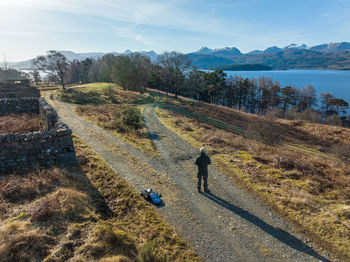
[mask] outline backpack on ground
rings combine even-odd
[[[162,200],[160,199],[161,195],[156,191],[152,189],[146,189],[141,191],[141,196],[148,201],[155,205],[160,205],[162,204]]]

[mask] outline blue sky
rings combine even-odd
[[[208,0],[198,1],[180,0],[172,1],[130,0],[124,1],[112,0],[0,0],[0,60],[17,61],[31,58],[52,49],[61,50],[71,50],[75,52],[112,51],[120,52],[129,49],[135,51],[146,50],[154,50],[159,53],[166,51],[192,52],[203,46],[207,46],[211,48],[234,46],[238,48],[243,52],[247,52],[257,49],[261,50],[274,45],[282,47],[292,43],[311,45],[333,42],[350,41],[350,0],[306,0],[302,1],[262,0],[222,1]]]

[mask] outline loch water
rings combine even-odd
[[[346,101],[350,104],[350,71],[342,70],[273,70],[269,71],[225,71],[228,77],[237,75],[238,76],[242,76],[244,78],[258,78],[262,76],[271,78],[275,81],[280,81],[281,87],[288,86],[292,86],[300,88],[304,87],[310,84],[317,90],[318,94],[318,101],[320,104],[320,99],[319,94],[328,92],[334,95],[335,97],[344,99]]]

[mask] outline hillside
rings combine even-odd
[[[186,54],[194,66],[203,69],[233,64],[238,64],[242,65],[249,64],[259,64],[270,67],[273,69],[334,69],[350,70],[350,43],[346,42],[339,43],[331,43],[311,46],[292,44],[282,48],[274,46],[261,50],[256,50],[243,54],[240,50],[235,47],[230,47],[211,49],[207,47],[203,47],[196,51]],[[71,51],[61,51],[70,62],[75,59],[81,61],[87,58],[98,59],[107,54],[102,52],[80,53],[75,53]],[[12,63],[12,67],[16,69],[32,69],[32,59],[25,61]],[[152,50],[150,51],[140,51],[137,52],[148,57],[154,62],[157,60],[158,54]],[[109,53],[117,56],[122,54],[126,55],[134,52],[130,50],[126,50],[122,53],[114,52]]]
[[[304,232],[320,245],[326,249],[345,258],[349,259],[350,241],[349,235],[345,233],[350,229],[349,203],[347,199],[350,195],[349,186],[350,154],[350,130],[345,128],[310,123],[306,121],[293,121],[265,118],[214,105],[186,100],[176,100],[163,98],[158,114],[163,124],[195,147],[205,146],[217,167],[235,182],[260,196],[264,201],[289,220],[293,221],[300,231]]]
[[[277,260],[283,256],[290,261],[297,258],[301,261],[327,261],[331,256],[319,248],[309,238],[298,232],[287,222],[251,194],[252,190],[241,189],[238,182],[230,179],[238,170],[223,170],[218,157],[220,150],[213,151],[211,147],[204,144],[213,160],[213,164],[210,168],[210,193],[198,193],[195,187],[196,179],[194,163],[200,143],[207,143],[200,137],[196,138],[196,144],[188,143],[186,138],[178,135],[174,127],[182,127],[181,115],[174,117],[170,114],[164,114],[174,121],[169,125],[163,122],[164,115],[157,105],[166,106],[168,101],[162,102],[155,96],[125,90],[113,84],[103,83],[92,83],[87,85],[72,86],[67,94],[53,91],[44,95],[66,123],[92,148],[123,178],[138,190],[149,187],[160,190],[165,205],[157,209],[195,249],[204,260],[213,260],[232,261],[236,259],[244,261],[266,261]],[[183,129],[192,134],[201,124],[191,120],[191,126],[184,124]],[[233,145],[231,151],[227,151],[227,156],[231,156],[236,149]],[[141,118],[144,125],[136,124]],[[244,158],[247,153],[237,152]],[[142,118],[140,116],[135,109],[142,113]],[[217,148],[221,148],[229,149],[221,145]],[[241,172],[246,172],[242,167]],[[206,132],[212,129],[206,128]],[[216,134],[219,130],[213,130]]]
[[[248,64],[238,65],[234,65],[230,64],[232,65],[216,66],[208,68],[211,70],[215,70],[232,71],[263,71],[272,70],[272,68],[271,67],[259,64]]]
[[[125,91],[114,85],[99,83],[74,87],[63,100],[71,104],[63,104],[58,100],[52,100],[72,126],[85,137],[94,148],[117,170],[123,170],[123,176],[131,183],[138,187],[144,183],[156,185],[164,194],[164,200],[171,205],[159,210],[183,235],[191,235],[188,241],[198,246],[198,252],[204,257],[223,254],[228,262],[230,252],[224,243],[231,243],[231,253],[237,246],[237,240],[243,244],[253,233],[260,246],[260,251],[252,249],[249,256],[261,259],[261,250],[273,257],[278,257],[279,248],[273,248],[281,245],[289,250],[285,252],[286,256],[292,257],[300,254],[295,250],[304,250],[301,254],[317,259],[327,261],[312,248],[303,244],[282,225],[277,225],[265,216],[269,212],[259,211],[261,207],[252,207],[246,194],[253,194],[287,220],[292,222],[299,232],[305,233],[310,240],[302,240],[311,243],[310,239],[319,246],[340,258],[349,259],[350,239],[346,233],[350,228],[348,199],[350,195],[349,186],[349,129],[314,124],[304,121],[292,121],[266,118],[218,106],[185,99],[173,99],[154,93],[141,95],[135,92]],[[215,167],[210,172],[218,181],[210,180],[211,195],[205,195],[206,199],[193,193],[193,162],[194,148],[206,147]],[[143,111],[143,120],[146,126],[134,133],[120,128],[120,119],[121,103],[126,103]],[[216,214],[206,212],[206,222],[202,221],[203,215],[197,208],[201,210],[213,209],[230,222],[227,226],[241,234],[233,239],[222,231]],[[204,245],[208,243],[223,243],[210,250]],[[276,237],[276,227],[282,228],[283,237]],[[216,235],[208,238],[206,231],[215,229]],[[199,234],[198,224],[193,224],[193,216],[200,221],[201,229]],[[238,193],[235,185],[245,188],[244,192]],[[152,171],[144,170],[145,164],[158,171]],[[244,226],[236,216],[241,217],[249,226]],[[256,230],[271,228],[260,235]],[[129,154],[133,155],[130,162],[125,162],[124,157],[129,159]],[[120,145],[119,139],[131,146]],[[191,213],[181,211],[190,207]],[[188,196],[183,199],[176,196]],[[248,251],[252,247],[244,246]],[[265,238],[267,242],[259,243]]]

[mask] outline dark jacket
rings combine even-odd
[[[197,158],[195,163],[198,167],[198,175],[203,175],[201,176],[208,175],[208,165],[212,164],[211,163],[211,159],[210,161],[209,155],[208,157],[203,151],[200,156]]]

